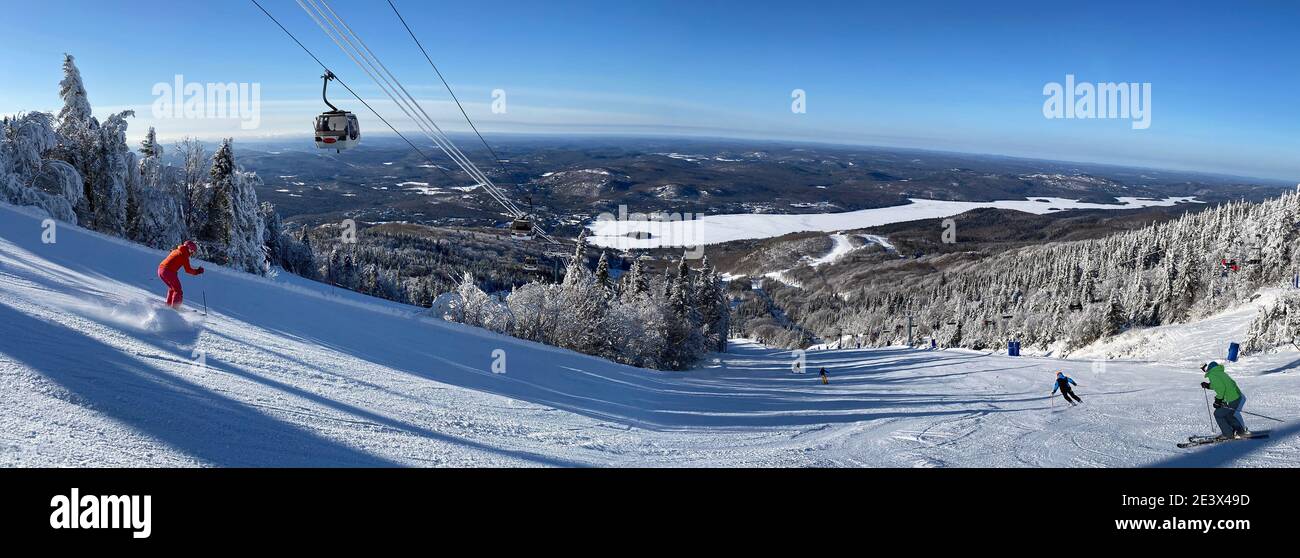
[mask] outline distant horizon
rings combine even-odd
[[[1100,0],[1085,11],[1021,0],[985,5],[954,1],[912,5],[815,2],[793,7],[775,0],[629,3],[565,0],[565,10],[524,0],[503,0],[488,11],[463,4],[396,2],[474,122],[486,134],[601,135],[729,138],[939,151],[1146,168],[1300,182],[1300,110],[1292,96],[1300,87],[1300,59],[1292,55],[1300,4],[1222,6],[1217,3]],[[163,138],[272,138],[304,134],[323,105],[319,66],[249,1],[187,5],[185,18],[158,19],[145,12],[89,0],[15,4],[7,10],[10,34],[0,45],[0,114],[56,110],[63,53],[75,56],[97,116],[135,109],[128,136],[136,142],[151,124]],[[462,113],[384,0],[362,0],[338,6],[341,14],[444,130],[468,132]],[[372,81],[292,1],[270,0],[264,6],[307,48],[404,134],[416,128]],[[174,83],[255,85],[258,109],[254,120],[185,117],[152,110]],[[329,98],[359,116],[367,135],[386,127],[341,87],[331,86]]]
[[[811,146],[842,149],[864,149],[891,152],[915,152],[979,158],[995,158],[1063,165],[1084,165],[1138,171],[1148,171],[1258,182],[1286,187],[1300,186],[1300,179],[1253,176],[1189,169],[1145,166],[1099,161],[1072,160],[1005,154],[858,143],[840,143],[827,141],[784,139],[768,139],[731,136],[683,136],[652,134],[604,133],[526,132],[500,132],[486,137],[489,144],[493,144],[493,138],[519,139],[523,138],[567,140],[640,140],[681,141],[733,143],[757,147],[761,144],[772,144],[784,147]],[[258,137],[233,137],[236,150],[243,144],[301,141],[304,152],[317,150],[309,134],[286,134]],[[483,149],[472,131],[448,132],[452,139],[473,141],[457,144],[465,152],[475,152]],[[208,137],[182,136],[167,138],[160,134],[158,139],[166,144],[188,137],[193,137],[204,143],[214,144],[223,141],[226,137]],[[367,135],[401,143],[402,138],[391,132],[374,132]],[[418,145],[425,144],[407,135]],[[362,142],[362,147],[371,147]]]

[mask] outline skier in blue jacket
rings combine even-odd
[[[1056,377],[1052,394],[1054,396],[1059,388],[1064,399],[1072,405],[1076,405],[1082,402],[1078,395],[1074,393],[1071,387],[1072,385],[1077,386],[1077,383],[1071,378],[1067,376],[1062,372],[1058,370]]]

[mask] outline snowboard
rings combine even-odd
[[[1185,448],[1224,442],[1240,441],[1256,439],[1269,438],[1269,431],[1256,431],[1247,436],[1239,439],[1235,438],[1221,439],[1214,435],[1190,436],[1187,442],[1176,444],[1180,448]]]

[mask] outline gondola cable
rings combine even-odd
[[[484,146],[491,154],[494,160],[504,174],[509,172],[504,166],[500,157],[485,139],[471,119],[451,87],[415,34],[392,0],[386,0],[395,14],[446,88],[468,124],[478,137]]]
[[[415,151],[432,164],[434,163],[433,159],[426,154],[407,138],[341,79],[335,76],[334,80],[342,86],[355,98],[360,102],[376,117]],[[256,6],[292,40],[327,72],[332,73],[324,63],[294,35],[286,28],[256,0],[249,0]],[[445,170],[435,164],[434,166],[447,177],[449,181],[456,181]]]
[[[296,0],[299,5],[340,49],[370,77],[429,138],[451,158],[497,202],[507,209],[514,219],[512,229],[521,221],[526,222],[523,211],[491,182],[489,178],[468,159],[432,119],[419,103],[364,42],[332,8],[325,0],[305,0]],[[528,224],[530,231],[552,243],[558,243],[543,231]]]

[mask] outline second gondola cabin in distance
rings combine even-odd
[[[353,147],[360,142],[360,130],[358,118],[351,112],[340,110],[329,102],[326,94],[329,82],[335,78],[334,74],[327,70],[323,77],[322,99],[331,110],[323,113],[316,118],[314,126],[314,132],[316,147],[323,149],[334,149],[338,152]]]
[[[512,220],[510,227],[511,237],[516,240],[531,240],[534,236],[534,232],[532,222],[525,216],[520,216]]]

